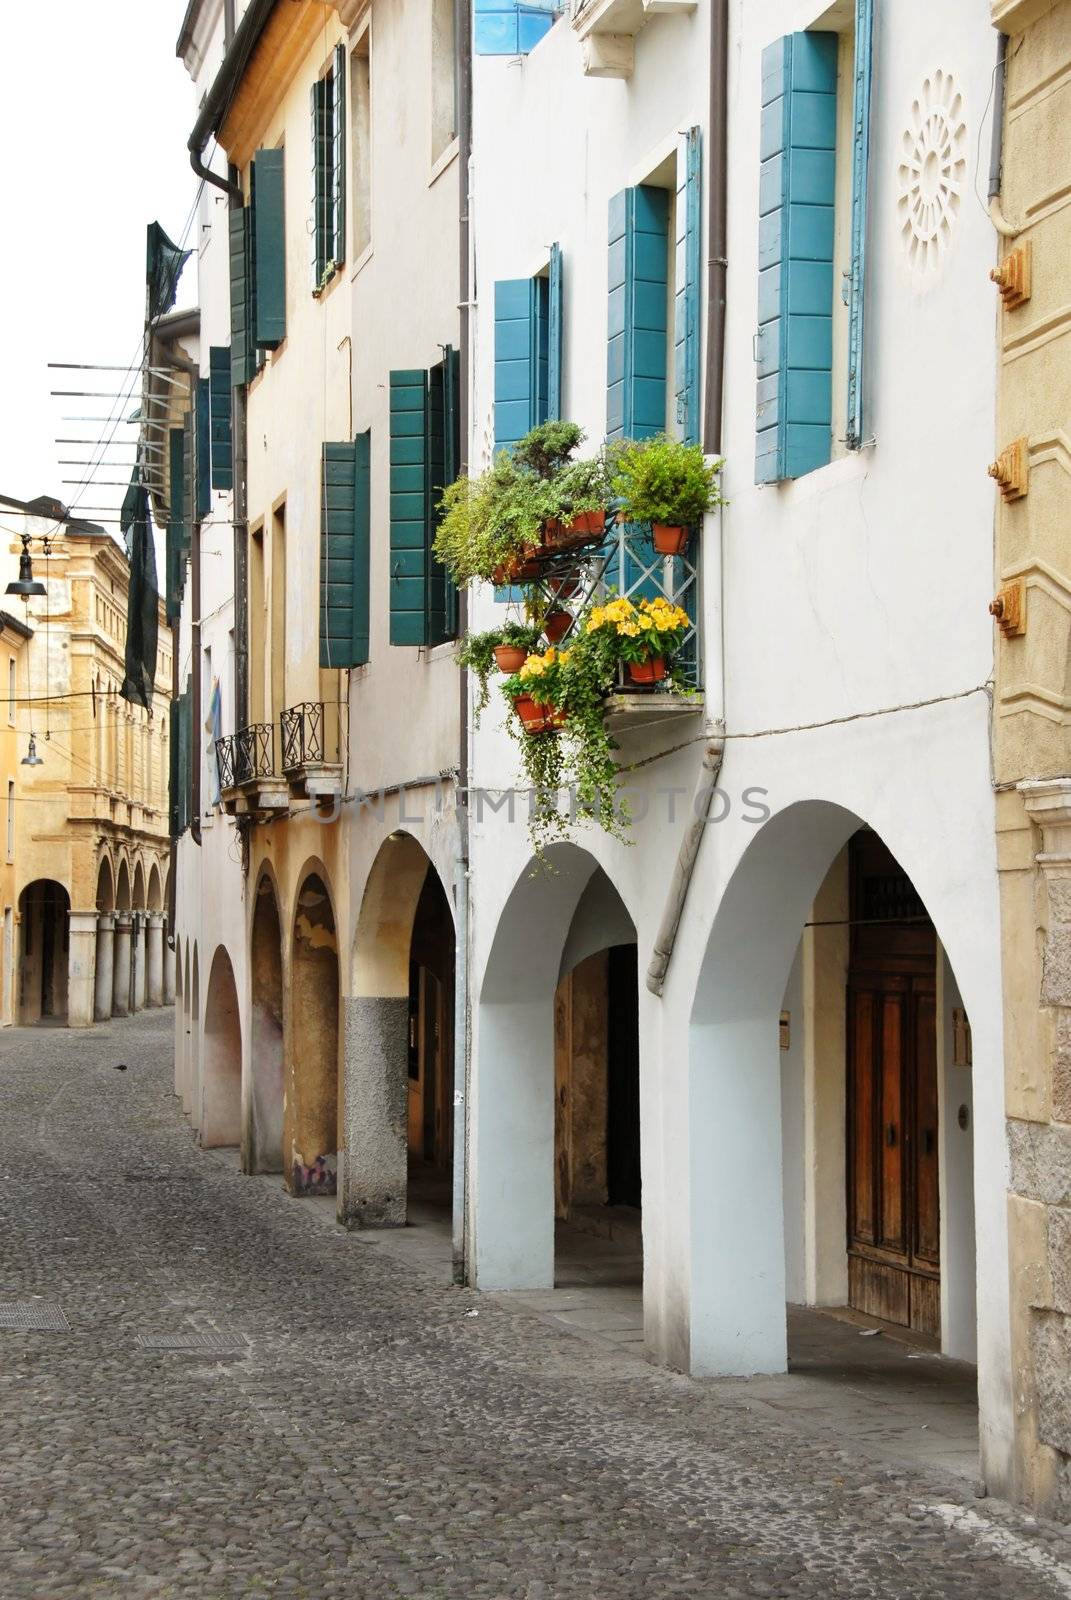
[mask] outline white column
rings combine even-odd
[[[137,1011],[145,1008],[147,991],[146,975],[147,961],[147,915],[143,910],[136,914],[133,944],[132,1010]]]
[[[68,961],[68,1027],[90,1027],[94,1019],[94,985],[96,950],[97,911],[71,911],[69,918]]]
[[[114,947],[113,1016],[128,1016],[131,1009],[131,949],[132,919],[129,911],[116,912]]]
[[[164,917],[158,913],[149,913],[147,917],[146,950],[146,1004],[150,1007],[160,1007],[164,1001]]]
[[[174,1005],[176,997],[175,980],[176,953],[167,943],[168,928],[166,916],[163,920],[163,948],[162,952],[163,974],[163,1005],[168,1006]]]
[[[112,1016],[114,972],[115,918],[113,912],[100,912],[97,919],[97,938],[94,995],[94,1019],[98,1021],[107,1020]]]

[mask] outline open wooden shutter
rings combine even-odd
[[[231,401],[231,352],[228,346],[211,346],[209,354],[211,488],[227,491],[233,487],[233,467]]]
[[[545,421],[562,419],[563,393],[563,346],[564,338],[563,309],[563,267],[561,246],[555,242],[550,249],[548,281],[548,308],[547,312],[548,332],[547,388]]]
[[[186,523],[184,470],[185,466],[185,429],[181,426],[168,429],[168,450],[169,513],[166,536],[165,609],[168,622],[179,620],[183,588],[186,552],[189,546],[189,535]]]
[[[275,349],[286,337],[286,280],[284,151],[280,149],[260,149],[255,156],[255,196],[254,219],[255,241],[254,266],[255,298],[255,343],[259,348]]]
[[[495,282],[495,407],[495,451],[512,446],[532,428],[547,418],[546,403],[548,380],[548,326],[547,303],[549,285],[545,278],[514,279]]]
[[[607,372],[607,438],[644,437],[664,431],[666,418],[668,203],[666,191],[645,185],[620,191],[609,203],[609,286]]]
[[[700,361],[701,187],[700,128],[694,126],[680,135],[678,140],[675,227],[674,359],[676,419],[683,441],[689,444],[698,443],[700,435]]]
[[[848,382],[846,440],[849,449],[859,449],[865,440],[864,403],[866,239],[867,232],[873,38],[873,0],[856,0],[853,135],[851,242],[851,267],[849,297]]]
[[[320,646],[320,667],[333,668],[363,665],[369,658],[370,470],[370,432],[363,432],[353,441],[324,443],[322,450],[321,497]]]
[[[838,35],[816,32],[792,34],[775,42],[763,52],[760,211],[756,482],[767,483],[800,476],[829,462],[831,453],[831,399],[836,103]]]
[[[390,372],[389,509],[389,637],[392,644],[406,647],[427,643],[426,580],[428,506],[427,445],[428,379],[425,370],[406,369]]]
[[[195,520],[200,522],[211,513],[211,452],[210,379],[197,378],[195,393],[195,459],[196,475]]]
[[[461,470],[461,419],[460,352],[448,344],[444,351],[443,369],[444,379],[444,465],[443,488],[457,480]],[[459,608],[457,587],[445,568],[439,568],[443,572],[444,590],[444,639],[456,638],[458,631]],[[429,542],[433,542],[441,517],[438,494],[429,517]]]
[[[232,356],[231,375],[234,385],[248,384],[256,373],[256,360],[251,300],[250,241],[251,209],[245,206],[236,207],[229,212],[231,343]]]
[[[345,220],[346,172],[346,87],[347,55],[345,45],[340,43],[334,51],[332,121],[332,231],[331,254],[337,266],[345,260],[346,225]]]

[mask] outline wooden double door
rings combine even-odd
[[[851,842],[851,951],[847,1003],[848,1105],[847,1130],[849,1303],[863,1313],[940,1337],[940,1247],[935,932],[907,876],[874,834],[862,833]]]

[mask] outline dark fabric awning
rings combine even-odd
[[[152,711],[158,647],[159,601],[155,551],[148,491],[140,482],[140,461],[135,467],[121,512],[121,529],[125,537],[130,570],[128,596],[125,674],[121,696]]]
[[[148,292],[148,315],[150,323],[173,307],[176,296],[178,282],[183,268],[192,251],[182,250],[171,241],[158,222],[151,222],[147,230],[146,273]]]

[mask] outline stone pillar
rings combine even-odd
[[[68,1027],[90,1027],[94,1019],[94,987],[96,952],[97,911],[71,911],[69,918],[68,967]]]
[[[149,913],[147,917],[146,952],[146,1004],[150,1007],[160,1007],[164,1002],[164,917],[158,913]]]
[[[163,918],[163,1005],[168,1006],[174,1005],[176,996],[175,991],[175,980],[176,954],[167,941],[168,932],[167,919]]]
[[[115,915],[111,912],[100,912],[97,918],[97,939],[94,996],[94,1019],[98,1021],[109,1020],[112,1014],[114,973]]]
[[[135,915],[135,928],[133,939],[132,1010],[139,1011],[145,1007],[147,995],[147,915],[143,910]]]
[[[131,949],[132,919],[129,911],[119,911],[115,916],[113,1002],[112,1015],[120,1017],[129,1015],[131,1008]]]

